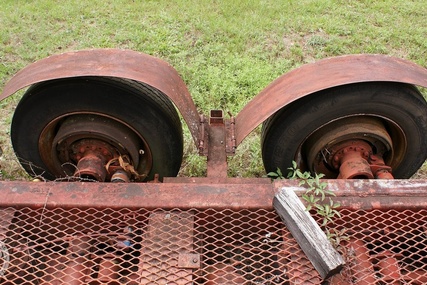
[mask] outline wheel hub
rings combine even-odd
[[[363,178],[370,179],[374,178],[368,160],[372,153],[372,149],[370,145],[366,142],[361,140],[355,140],[351,141],[347,141],[337,146],[333,147],[339,150],[332,152],[330,157],[332,161],[329,162],[334,168],[339,170],[339,174],[338,178],[352,179],[359,178]]]
[[[394,155],[393,142],[381,120],[375,117],[361,116],[341,118],[326,125],[320,128],[310,135],[303,145],[304,152],[307,154],[307,165],[311,171],[324,174],[328,178],[374,178],[371,168],[371,157],[374,156],[381,159],[384,164],[383,156],[387,155],[387,160],[391,161]]]
[[[99,181],[105,181],[107,176],[106,164],[116,156],[116,150],[110,145],[101,140],[87,139],[83,139],[69,145],[70,153],[66,143],[58,144],[57,148],[60,154],[60,159],[64,161],[69,160],[77,163],[76,169],[73,176],[81,178],[93,179]]]
[[[121,180],[127,181],[129,179],[124,179],[123,172],[127,172],[127,177],[130,177],[133,173],[123,168],[119,162],[125,157],[126,163],[130,165],[136,169],[141,162],[145,167],[145,172],[148,172],[151,165],[151,157],[149,149],[141,138],[127,126],[111,118],[97,114],[74,114],[66,117],[52,121],[44,130],[39,140],[40,152],[42,158],[56,176],[72,176],[78,179],[84,178],[99,181],[110,181],[112,176],[119,171]],[[45,139],[53,136],[51,143]],[[56,134],[53,133],[56,128],[57,130]]]

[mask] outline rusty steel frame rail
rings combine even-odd
[[[294,191],[300,196],[305,192],[305,188],[298,186],[299,182],[294,180],[279,181],[271,183],[269,179],[211,178],[169,178],[167,183],[101,183],[79,182],[14,182],[0,181],[0,188],[2,195],[0,202],[0,207],[25,207],[38,208],[42,207],[53,208],[57,207],[68,208],[139,208],[154,209],[158,208],[169,209],[177,208],[184,209],[264,209],[273,210],[272,200],[276,192],[283,188],[289,191]],[[427,207],[427,180],[327,180],[328,188],[336,194],[334,201],[339,202],[342,209],[362,210],[381,209],[422,209]]]

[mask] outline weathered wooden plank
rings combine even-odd
[[[276,194],[273,200],[273,205],[276,211],[283,221],[299,245],[322,278],[326,278],[339,272],[345,263],[342,257],[331,244],[322,230],[311,216],[306,210],[304,205],[294,191],[288,190],[284,187]]]

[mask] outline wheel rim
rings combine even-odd
[[[132,180],[143,180],[150,171],[153,163],[151,150],[141,134],[124,122],[105,114],[95,113],[78,112],[65,114],[50,121],[41,132],[38,142],[40,157],[51,173],[57,177],[71,176],[79,178],[86,178],[98,181],[110,181],[115,171],[123,168],[120,161],[127,159],[128,168],[135,171],[127,171]]]
[[[294,159],[297,163],[299,168],[318,173],[323,173],[326,178],[337,178],[339,171],[339,166],[337,156],[342,148],[356,148],[366,158],[373,154],[384,158],[385,163],[393,169],[399,166],[405,156],[407,149],[407,141],[404,133],[397,123],[383,117],[376,115],[367,115],[357,115],[341,117],[322,125],[307,136],[298,147]]]

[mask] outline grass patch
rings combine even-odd
[[[162,58],[176,68],[186,82],[199,110],[206,114],[212,109],[221,109],[236,115],[246,103],[273,80],[282,74],[305,63],[331,56],[359,53],[379,53],[405,58],[427,67],[427,27],[425,23],[425,3],[421,1],[334,1],[330,0],[308,1],[237,0],[201,1],[190,0],[166,1],[134,1],[126,0],[105,1],[95,0],[90,2],[81,0],[67,1],[39,0],[35,1],[3,0],[0,12],[0,25],[5,28],[0,30],[0,89],[20,68],[49,55],[74,50],[96,48],[119,48],[136,50]],[[259,131],[255,131],[238,150],[237,156],[230,159],[230,176],[263,176],[259,146]],[[22,176],[16,163],[6,166],[4,161],[13,160],[8,131],[14,107],[19,99],[21,93],[10,99],[0,103],[0,143],[4,152],[2,164],[7,177],[16,178]],[[197,157],[193,148],[186,146],[185,160],[180,175],[200,175],[204,172],[199,170],[204,160]]]

